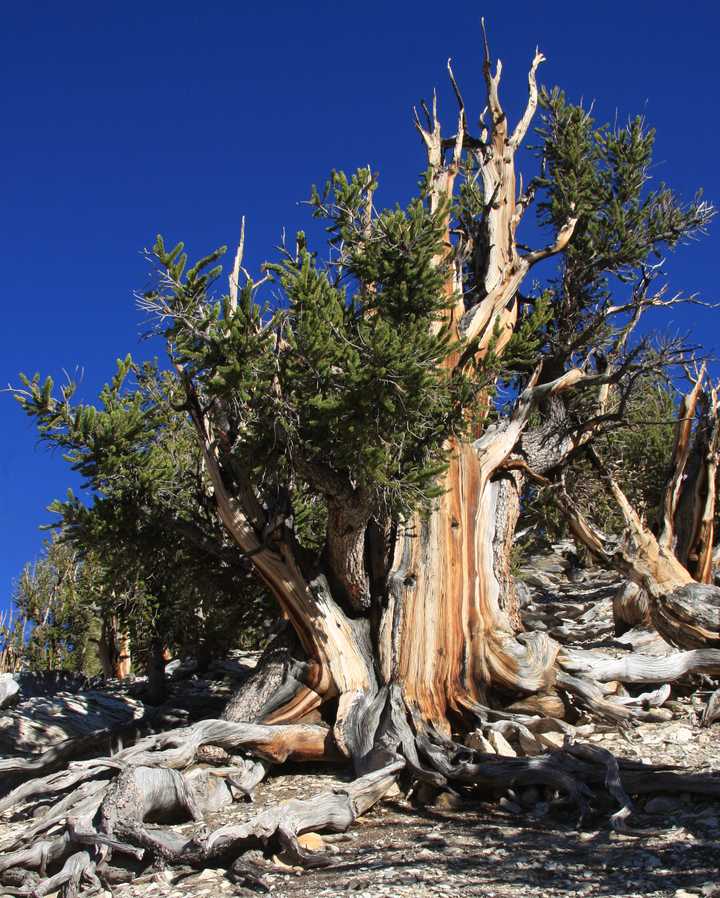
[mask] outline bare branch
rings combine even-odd
[[[537,108],[538,93],[537,89],[536,74],[538,66],[546,59],[537,48],[528,74],[528,81],[529,95],[527,105],[522,117],[517,124],[512,135],[509,142],[514,151],[520,145],[523,140]]]
[[[531,266],[544,259],[563,251],[567,246],[573,234],[578,219],[571,216],[558,232],[554,243],[547,246],[542,249],[531,252],[523,257],[524,261]]]
[[[453,72],[451,62],[453,61],[449,58],[447,62],[447,67],[448,73],[458,104],[461,119],[461,123],[463,131],[467,131],[467,125],[464,101]]]
[[[665,549],[671,549],[675,536],[675,518],[680,498],[683,480],[690,452],[690,439],[694,415],[705,375],[706,365],[703,363],[690,392],[683,397],[677,425],[672,457],[671,473],[664,491],[662,519],[658,542]]]
[[[232,313],[236,312],[239,286],[239,278],[241,269],[244,250],[245,234],[245,216],[241,217],[241,227],[238,248],[235,256],[232,274],[229,278],[229,302]]]
[[[484,18],[481,18],[481,26],[483,38],[484,58],[483,69],[487,92],[488,106],[491,116],[493,127],[493,137],[504,140],[507,129],[505,115],[499,100],[498,88],[502,72],[502,64],[500,60],[497,61],[495,74],[492,73],[492,64],[488,38]]]

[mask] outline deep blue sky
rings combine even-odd
[[[513,119],[524,101],[527,67],[537,42],[549,60],[539,71],[542,82],[562,84],[573,99],[594,100],[599,119],[643,111],[658,130],[656,175],[689,199],[700,184],[710,199],[720,201],[717,110],[719,11],[711,2],[672,4],[648,2],[461,4],[444,5],[420,0],[310,3],[174,2],[28,2],[4,3],[0,55],[4,136],[0,146],[3,207],[0,219],[2,322],[0,384],[17,383],[17,371],[50,373],[61,381],[63,369],[84,368],[82,395],[88,399],[112,372],[114,358],[129,351],[145,357],[163,349],[137,340],[140,327],[132,293],[146,283],[147,269],[140,252],[160,230],[170,240],[184,239],[194,255],[236,240],[241,213],[248,218],[247,261],[253,266],[272,253],[284,224],[291,235],[305,217],[297,204],[332,167],[350,169],[369,162],[381,172],[380,202],[406,199],[424,162],[410,116],[411,105],[438,85],[448,130],[456,114],[445,84],[445,61],[451,56],[475,122],[481,86],[479,17],[487,17],[493,50],[504,62],[503,99]],[[38,445],[33,426],[5,392],[0,395],[0,607],[6,604],[13,579],[42,546],[38,525],[51,519],[45,506],[71,483],[64,461]],[[707,239],[677,254],[670,267],[673,287],[718,299],[718,223]],[[691,307],[672,316],[672,328],[692,331],[709,347],[718,349],[718,315]]]

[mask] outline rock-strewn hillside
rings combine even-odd
[[[332,852],[333,864],[320,870],[303,870],[282,854],[266,858],[259,850],[246,853],[244,864],[231,875],[225,869],[157,868],[141,873],[137,862],[117,860],[112,893],[123,898],[214,896],[268,892],[280,898],[351,895],[370,898],[416,898],[433,895],[508,898],[578,894],[589,896],[650,896],[654,898],[720,895],[720,803],[691,793],[634,795],[634,813],[613,831],[609,819],[619,808],[610,795],[594,804],[578,828],[576,814],[549,788],[530,786],[483,799],[423,786],[406,795],[394,789],[346,834],[302,836],[305,849]],[[603,684],[609,695],[646,707],[649,719],[627,729],[570,706],[562,719],[535,718],[528,708],[522,728],[491,711],[487,724],[468,737],[481,750],[511,757],[553,751],[567,740],[606,749],[625,759],[706,773],[720,768],[720,724],[701,727],[703,712],[718,682],[697,674],[683,677],[671,686]],[[567,556],[568,546],[559,546],[554,553],[531,558],[519,574],[524,617],[534,630],[543,629],[563,644],[572,644],[580,665],[583,649],[601,650],[608,663],[626,658],[632,645],[660,658],[673,650],[648,631],[631,631],[619,639],[614,638],[613,598],[622,583],[603,570],[579,571]],[[32,733],[36,750],[64,737],[87,734],[96,722],[94,708],[118,732],[151,725],[139,700],[114,687],[107,693],[96,690],[26,700],[15,707],[0,726],[5,740],[16,734],[16,749],[27,749],[24,733]],[[308,798],[348,782],[352,773],[340,765],[335,769],[284,766],[255,788],[252,801],[239,800],[212,813],[202,824],[177,822],[172,828],[185,838],[253,818],[262,808],[290,798]],[[224,672],[241,677],[255,660],[248,656],[214,670],[213,677],[177,680],[168,707],[151,712],[153,727],[168,726],[182,717],[212,716],[229,695],[234,678],[218,679]],[[0,828],[0,851],[9,852],[31,825],[42,833],[43,803],[5,813]],[[4,870],[4,881],[12,892],[13,870]]]

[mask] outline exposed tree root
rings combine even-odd
[[[631,795],[653,791],[682,791],[720,798],[720,777],[686,775],[640,763],[619,760],[599,747],[575,743],[567,736],[564,748],[530,757],[499,757],[456,742],[425,721],[417,708],[406,703],[398,686],[389,686],[372,695],[356,697],[345,719],[345,738],[359,776],[352,782],[307,800],[290,800],[264,810],[241,825],[224,826],[208,834],[201,828],[192,838],[148,823],[205,819],[239,794],[249,794],[271,764],[288,759],[318,760],[338,757],[328,728],[310,725],[257,725],[213,720],[147,738],[109,758],[80,762],[66,771],[27,782],[7,796],[6,806],[32,805],[49,794],[64,794],[24,833],[23,844],[0,861],[0,876],[11,870],[28,870],[21,894],[44,895],[61,888],[70,896],[87,886],[94,890],[104,878],[109,860],[116,854],[196,868],[209,864],[226,866],[237,881],[262,883],[263,857],[280,853],[286,861],[308,867],[330,864],[334,855],[307,850],[298,839],[307,832],[343,832],[402,776],[406,788],[421,780],[440,790],[457,788],[468,794],[499,796],[518,787],[544,785],[575,807],[580,821],[590,813],[596,792],[608,792],[618,804],[610,825],[625,832],[643,833],[627,823],[634,810]],[[476,704],[475,712],[507,735],[522,733],[531,738],[544,730],[573,731],[567,724],[525,714],[497,711]],[[560,672],[557,685],[580,694],[594,685],[592,700],[605,715],[626,721],[637,715],[635,707],[606,699],[599,685]],[[203,745],[217,745],[233,757],[233,765],[221,768],[190,768]],[[35,842],[35,836],[45,825],[57,834]],[[236,756],[239,750],[260,760]]]
[[[59,793],[103,774],[103,767],[110,766],[97,762],[91,769],[74,767],[66,771],[27,781],[9,792],[4,798],[0,799],[0,814],[36,796],[45,797],[49,795]]]
[[[16,867],[21,867],[33,870],[39,870],[41,876],[45,877],[48,864],[57,862],[68,852],[70,845],[70,835],[68,831],[59,837],[51,840],[39,840],[27,848],[6,854],[0,860],[0,874]]]
[[[569,672],[589,675],[600,682],[615,681],[638,684],[659,683],[672,682],[689,673],[720,674],[720,649],[699,649],[660,656],[631,653],[619,658],[598,652],[574,649],[562,649],[559,659],[564,669]]]
[[[248,845],[252,845],[259,841],[265,846],[276,839],[277,845],[292,862],[306,866],[317,866],[330,864],[334,855],[307,851],[300,846],[297,836],[316,831],[345,832],[357,817],[364,813],[382,797],[396,780],[405,763],[401,758],[384,767],[357,779],[351,783],[316,796],[309,800],[289,800],[265,811],[241,826],[227,826],[214,831],[207,839],[204,846],[206,857],[211,858],[231,854]]]
[[[113,856],[128,856],[144,863],[163,863],[194,868],[223,865],[237,882],[262,886],[263,872],[277,853],[288,863],[309,867],[331,864],[334,856],[326,851],[310,851],[299,838],[308,832],[343,832],[400,778],[406,790],[420,783],[483,798],[500,797],[513,789],[542,785],[575,808],[580,822],[591,813],[597,794],[608,793],[618,805],[609,822],[616,830],[637,835],[650,832],[629,822],[635,810],[631,796],[654,791],[695,793],[720,798],[720,777],[691,775],[619,759],[599,747],[573,742],[575,729],[562,720],[540,715],[542,693],[502,710],[462,697],[463,714],[479,719],[491,740],[494,732],[527,747],[529,757],[504,757],[491,753],[487,742],[460,744],[425,718],[418,704],[407,699],[400,685],[392,684],[367,693],[354,692],[342,697],[335,729],[313,724],[264,724],[215,719],[145,737],[111,756],[75,762],[66,770],[31,779],[11,790],[0,802],[0,810],[21,808],[37,817],[14,844],[2,846],[6,853],[0,864],[0,879],[27,871],[18,894],[45,895],[60,888],[68,896],[109,881]],[[631,654],[619,659],[599,652],[559,648],[553,686],[544,697],[554,706],[563,692],[598,716],[624,726],[661,717],[659,708],[669,696],[667,682],[692,672],[720,672],[720,650],[705,649],[660,656]],[[290,800],[264,810],[241,825],[224,826],[207,834],[203,824],[208,816],[241,797],[249,796],[271,766],[286,761],[341,761],[350,755],[358,779],[307,800]],[[661,684],[659,688],[638,696],[614,695],[608,681]],[[201,824],[190,838],[162,825],[189,820]],[[551,751],[544,750],[543,733],[563,733],[565,746]],[[208,748],[228,761],[221,767],[198,767]],[[344,750],[339,752],[334,738],[340,734]],[[39,814],[37,804],[55,798]]]
[[[113,756],[113,761],[125,764],[171,767],[177,769],[185,768],[195,760],[198,749],[205,745],[217,746],[229,753],[243,750],[275,763],[281,763],[287,760],[304,761],[316,761],[339,759],[331,732],[327,727],[309,724],[265,725],[221,720],[205,720],[191,726],[148,737]]]
[[[31,892],[32,898],[40,898],[62,888],[63,898],[74,898],[78,893],[82,882],[86,882],[92,889],[100,889],[102,885],[96,873],[96,863],[91,858],[89,853],[85,851],[80,851],[71,855],[65,862],[61,870],[35,887]]]

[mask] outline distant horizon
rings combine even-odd
[[[411,118],[412,105],[438,87],[441,120],[450,132],[457,112],[444,69],[450,55],[474,125],[480,110],[481,82],[480,7],[467,5],[442,32],[430,3],[365,4],[360,15],[355,5],[315,3],[305,10],[284,2],[260,9],[240,9],[229,3],[205,4],[201,16],[188,2],[104,11],[82,0],[69,9],[16,6],[6,12],[6,45],[2,63],[6,81],[8,137],[2,147],[6,202],[3,218],[5,339],[0,383],[18,385],[18,372],[49,374],[58,382],[77,368],[85,372],[78,396],[90,402],[113,373],[116,357],[163,358],[161,342],[141,340],[142,319],[132,296],[147,283],[149,270],[141,252],[161,231],[170,243],[183,239],[192,257],[227,243],[230,266],[242,214],[247,218],[246,259],[251,270],[271,256],[283,230],[309,229],[309,212],[299,204],[335,167],[349,171],[369,163],[380,175],[379,205],[409,198],[425,162]],[[712,113],[720,65],[714,48],[720,12],[661,18],[650,4],[605,4],[601,14],[561,2],[548,11],[521,2],[508,12],[486,12],[492,53],[503,61],[502,100],[514,122],[525,104],[527,69],[537,44],[549,60],[538,71],[541,83],[562,85],[572,100],[593,98],[598,122],[643,113],[657,132],[655,174],[688,202],[701,186],[708,200],[720,203],[720,177],[715,159],[719,128]],[[0,456],[0,517],[3,527],[0,608],[9,606],[13,584],[26,563],[36,561],[49,534],[37,528],[53,519],[47,504],[80,484],[60,455],[40,448],[35,428],[7,392],[0,393],[0,422],[6,436]],[[720,302],[716,275],[718,221],[707,236],[667,257],[670,290],[697,293],[708,302]],[[689,333],[717,356],[719,313],[688,304],[663,317],[664,329]]]

